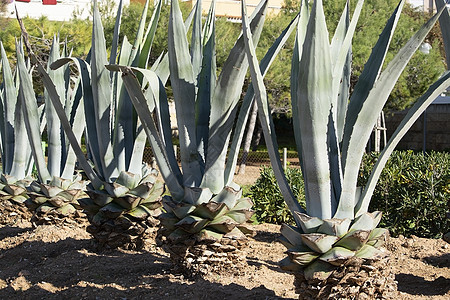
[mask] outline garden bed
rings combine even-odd
[[[58,226],[52,225],[44,225],[34,228],[28,221],[8,212],[0,226],[0,299],[250,299],[295,299],[293,276],[283,271],[276,265],[284,256],[284,246],[277,242],[279,225],[263,224],[253,226],[257,233],[246,248],[248,267],[233,273],[219,274],[210,274],[203,279],[187,280],[181,275],[173,273],[167,254],[150,243],[144,251],[126,251],[122,250],[99,253],[95,252],[89,234],[84,230],[87,224],[65,223]],[[388,245],[393,254],[391,261],[398,281],[399,299],[450,299],[450,245],[441,240],[417,238],[392,238]],[[2,207],[0,199],[0,213],[7,213]]]

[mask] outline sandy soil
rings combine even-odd
[[[85,230],[86,224],[66,223],[58,226],[45,224],[34,229],[31,223],[17,217],[14,223],[3,225],[0,229],[0,299],[291,299],[296,298],[293,287],[293,276],[280,270],[276,263],[284,257],[284,247],[277,242],[279,226],[270,224],[255,225],[256,235],[245,251],[248,263],[248,267],[235,273],[219,274],[210,274],[203,279],[187,280],[181,275],[173,274],[167,254],[153,245],[146,251],[128,251],[120,250],[96,254],[89,235]],[[441,240],[433,240],[418,238],[407,239],[399,238],[390,240],[389,247],[393,252],[392,262],[398,283],[399,299],[450,299],[450,246]]]
[[[253,225],[257,233],[245,250],[248,267],[232,273],[210,274],[203,279],[189,280],[178,274],[174,273],[167,255],[151,241],[145,251],[130,251],[120,250],[100,253],[96,252],[90,236],[85,230],[86,224],[69,222],[59,225],[42,225],[34,228],[28,220],[28,216],[24,217],[0,199],[0,299],[172,299],[296,299],[293,282],[293,275],[282,271],[277,264],[284,256],[285,247],[276,241],[279,234],[279,226],[270,224]],[[391,261],[398,283],[399,294],[397,299],[450,299],[450,245],[441,240],[436,240],[417,238],[398,238],[390,240],[388,247],[393,253]],[[252,168],[245,176],[237,177],[237,181],[241,184],[252,183],[250,172],[260,174]]]

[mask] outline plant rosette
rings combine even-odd
[[[147,241],[154,240],[156,233],[156,227],[160,224],[156,218],[161,212],[161,195],[164,190],[164,184],[157,180],[158,170],[148,168],[148,173],[142,177],[132,173],[123,171],[113,183],[105,183],[103,189],[94,189],[89,185],[86,192],[89,198],[84,198],[79,200],[80,205],[84,210],[88,217],[90,224],[86,230],[93,235],[97,243],[98,249],[110,249],[121,248],[134,250],[143,248],[147,246]]]
[[[342,219],[321,219],[301,213],[295,213],[296,221],[300,224],[300,228],[284,224],[282,225],[280,242],[287,247],[287,257],[280,262],[281,269],[294,272],[296,289],[300,295],[300,299],[317,299],[317,297],[332,297],[345,298],[355,294],[368,296],[373,298],[390,297],[396,292],[396,285],[394,277],[387,265],[390,255],[389,251],[383,247],[389,235],[388,229],[377,228],[382,215],[379,211],[372,213],[364,213],[352,221],[348,218]],[[303,291],[306,286],[308,293]],[[385,267],[377,268],[380,264]]]
[[[85,192],[87,181],[83,180],[81,174],[75,174],[71,180],[54,176],[48,183],[40,183],[36,181],[31,182],[27,190],[27,199],[23,202],[26,206],[33,214],[31,220],[35,225],[48,224],[57,224],[74,221],[80,223],[84,223],[84,217],[80,206],[78,202],[79,199],[87,196]]]
[[[218,194],[214,196],[208,188],[186,188],[184,202],[178,202],[168,195],[163,198],[163,205],[166,212],[159,217],[161,224],[157,240],[170,255],[175,264],[188,276],[203,275],[212,271],[216,272],[226,269],[237,269],[244,264],[245,256],[241,250],[248,244],[248,236],[253,235],[253,231],[245,226],[253,214],[252,201],[248,198],[242,196],[242,189],[237,189],[227,186]]]
[[[21,180],[18,180],[12,176],[4,174],[0,175],[0,201],[2,208],[5,212],[0,219],[0,224],[5,224],[9,223],[14,219],[31,219],[31,214],[25,205],[25,202],[28,198],[26,193],[28,187],[34,179],[30,178],[26,178]]]

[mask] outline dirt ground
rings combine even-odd
[[[248,267],[233,273],[219,274],[210,274],[203,279],[189,280],[180,275],[174,273],[167,254],[153,244],[144,251],[130,251],[120,250],[101,253],[95,252],[90,236],[85,230],[86,223],[82,224],[70,222],[59,225],[42,225],[35,228],[29,221],[6,209],[0,199],[0,251],[0,299],[177,299],[296,299],[292,275],[281,270],[277,264],[284,256],[285,248],[275,240],[279,235],[279,225],[263,224],[253,226],[257,233],[245,250]],[[397,299],[450,299],[450,245],[441,240],[435,240],[419,238],[396,238],[390,240],[388,247],[393,253],[391,261],[398,283],[399,294]]]

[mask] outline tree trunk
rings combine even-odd
[[[256,101],[254,101],[250,115],[250,118],[248,122],[247,131],[243,147],[243,152],[240,164],[238,173],[241,174],[245,174],[245,169],[249,151],[250,149],[252,139],[255,126],[257,119],[257,111],[258,107]]]
[[[263,137],[262,132],[263,134],[263,130],[261,124],[258,122],[256,126],[257,126],[257,130],[256,135],[252,149],[252,151],[257,151],[257,148],[260,143],[261,138]],[[274,112],[274,109],[272,108],[270,112],[271,116]]]
[[[257,124],[257,130],[255,136],[255,138],[253,142],[252,151],[256,151],[261,139],[262,135],[262,128],[260,124],[258,122]]]

